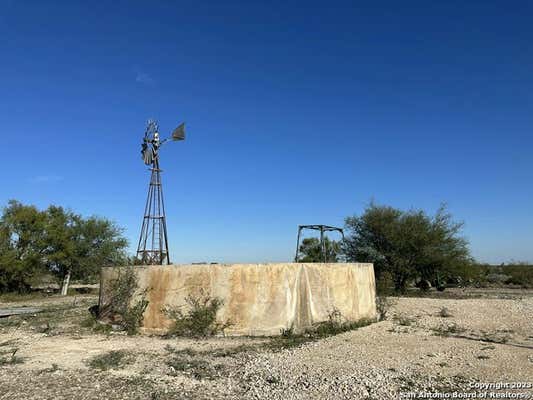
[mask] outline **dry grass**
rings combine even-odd
[[[123,368],[127,365],[133,363],[136,357],[131,353],[123,350],[114,350],[94,357],[87,363],[91,368],[105,371],[111,369],[119,369]]]

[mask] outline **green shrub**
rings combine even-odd
[[[505,283],[510,284],[519,285],[525,288],[529,288],[533,287],[533,265],[529,265],[525,263],[518,263],[514,264],[509,264],[502,267],[505,274],[509,276]]]
[[[239,354],[244,353],[251,353],[257,351],[257,347],[255,346],[244,344],[243,344],[230,348],[224,348],[216,350],[210,352],[213,357],[222,358],[229,357],[233,357]]]
[[[376,321],[368,319],[362,319],[358,321],[351,321],[345,320],[341,313],[338,309],[334,308],[328,315],[328,320],[318,324],[313,328],[309,332],[312,336],[320,338],[335,335],[357,329],[366,326]]]
[[[449,310],[446,307],[442,307],[439,312],[439,316],[443,318],[447,318],[452,317],[452,315]]]
[[[202,289],[198,295],[189,295],[186,300],[188,310],[184,312],[181,307],[168,307],[163,310],[166,315],[174,322],[169,331],[170,335],[193,337],[204,337],[216,335],[220,333],[224,333],[224,330],[231,325],[230,321],[221,322],[217,321],[217,314],[219,310],[223,305],[223,300],[216,297],[212,297]]]
[[[7,356],[5,352],[0,353],[0,366],[19,364],[24,362],[23,358],[16,355],[18,348],[16,348],[12,351],[9,351]]]
[[[495,265],[475,263],[468,265],[462,265],[453,270],[448,279],[448,281],[458,282],[462,286],[486,286],[489,284],[501,286],[511,284],[521,286],[525,288],[529,288],[533,287],[533,265],[523,262],[511,262],[507,264]]]
[[[394,317],[394,319],[399,325],[404,326],[411,326],[415,321],[415,319],[407,316],[405,315],[398,315]]]
[[[190,376],[198,380],[207,379],[214,379],[218,376],[222,366],[218,365],[213,366],[208,362],[202,359],[198,359],[193,357],[180,355],[179,354],[173,356],[167,363],[171,370],[170,375],[176,375],[176,372],[180,372]]]
[[[88,316],[88,317],[82,320],[81,319],[80,326],[81,326],[85,328],[93,328],[93,327],[97,322],[96,318],[95,318],[92,316]]]
[[[122,315],[123,319],[122,325],[126,331],[128,335],[133,335],[138,332],[138,328],[142,325],[143,317],[145,311],[148,305],[148,301],[143,298],[135,303],[133,306],[129,307],[124,315]]]
[[[93,357],[88,363],[91,368],[103,370],[124,368],[122,367],[133,362],[134,358],[131,353],[124,350],[116,350]]]
[[[117,322],[130,335],[136,334],[142,323],[144,313],[149,303],[146,299],[147,289],[137,294],[138,290],[138,279],[132,267],[127,267],[119,270],[117,278],[110,281],[109,286],[106,291],[109,295],[105,304],[99,309],[99,318],[104,319],[110,319]],[[133,299],[136,295],[140,298],[132,305]]]
[[[303,344],[323,338],[354,330],[369,325],[376,320],[364,319],[357,321],[349,321],[344,318],[338,309],[334,308],[328,315],[328,320],[317,324],[311,328],[300,334],[295,334],[293,326],[281,330],[280,336],[274,337],[268,342],[262,346],[273,351],[278,351],[295,347],[299,347]]]
[[[286,329],[282,329],[279,336],[272,337],[270,341],[266,342],[262,347],[275,352],[283,350],[301,346],[303,344],[316,340],[308,331],[302,334],[295,334],[292,326]]]
[[[93,332],[98,333],[108,334],[111,332],[112,328],[109,324],[103,323],[97,320],[94,316],[91,315],[81,321],[80,324],[82,327],[91,329]]]
[[[290,338],[294,336],[295,335],[294,331],[294,327],[291,323],[291,326],[288,328],[282,328],[280,331],[280,336],[283,338]]]
[[[437,336],[453,336],[465,332],[466,330],[465,328],[461,327],[454,323],[450,325],[446,326],[442,326],[435,328],[433,328],[434,334]]]
[[[376,299],[377,318],[379,322],[380,321],[385,320],[388,312],[392,303],[387,297],[379,296]]]
[[[331,312],[328,313],[328,318],[327,320],[316,325],[310,332],[311,333],[316,335],[322,337],[333,335],[347,331],[343,329],[346,322],[344,321],[341,313],[338,309],[334,307]]]

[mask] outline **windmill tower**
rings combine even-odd
[[[151,174],[141,231],[137,249],[137,258],[143,265],[157,265],[170,264],[165,210],[164,205],[161,175],[161,170],[159,164],[159,153],[160,147],[170,139],[173,141],[185,140],[185,130],[184,123],[180,124],[172,133],[171,137],[160,141],[159,132],[159,128],[157,122],[153,120],[149,120],[146,128],[141,151],[143,160],[145,164],[150,166]]]

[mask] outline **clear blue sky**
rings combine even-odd
[[[517,1],[321,2],[147,2],[0,1],[0,118],[3,164],[0,203],[12,198],[42,207],[55,203],[86,215],[97,214],[117,221],[135,248],[149,177],[138,151],[147,118],[158,118],[163,132],[170,132],[182,119],[187,123],[188,139],[163,149],[162,158],[172,260],[176,262],[207,261],[232,262],[281,261],[293,258],[297,225],[318,223],[342,226],[345,216],[361,212],[370,200],[402,208],[417,207],[432,212],[444,201],[457,219],[466,221],[465,234],[470,240],[473,254],[483,261],[500,262],[512,259],[533,261],[533,3]]]

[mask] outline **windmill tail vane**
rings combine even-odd
[[[156,265],[171,264],[168,245],[168,237],[161,176],[162,171],[159,166],[159,152],[160,148],[168,139],[160,141],[159,132],[159,128],[157,122],[153,120],[149,120],[141,146],[141,153],[144,163],[151,166],[151,173],[141,230],[137,250],[137,259],[144,265]],[[185,136],[185,126],[182,122],[172,133],[171,138],[173,141],[184,140]]]

